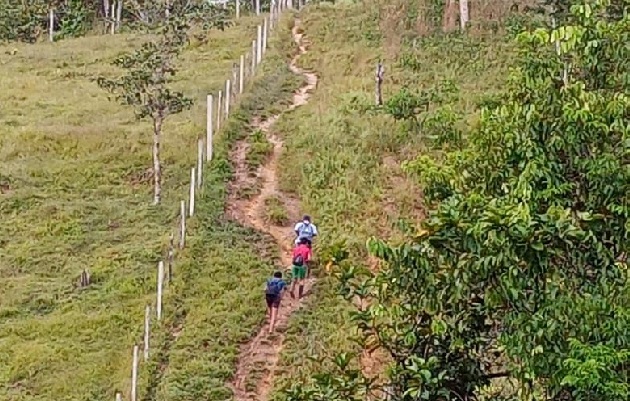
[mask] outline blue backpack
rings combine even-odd
[[[281,293],[283,286],[284,283],[282,279],[274,278],[272,278],[267,280],[266,294],[271,295],[278,295]]]

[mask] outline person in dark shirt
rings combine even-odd
[[[267,279],[266,292],[267,313],[270,319],[269,334],[273,332],[277,318],[279,308],[282,297],[282,295],[287,288],[286,282],[282,279],[282,272],[276,271],[271,278]]]

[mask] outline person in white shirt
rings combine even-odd
[[[314,237],[318,235],[317,227],[311,221],[311,216],[305,215],[302,220],[296,224],[294,230],[296,234],[295,245],[297,246],[302,238],[306,239],[308,244],[309,248],[312,247],[312,242]]]

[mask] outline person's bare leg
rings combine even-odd
[[[303,297],[304,283],[304,279],[300,279],[298,285],[298,299],[300,299]]]
[[[278,308],[276,307],[272,307],[271,312],[271,316],[269,332],[271,334],[274,330],[275,323],[277,316]]]
[[[294,290],[296,285],[296,283],[298,280],[294,278],[292,281],[290,289],[290,294],[292,298],[295,298]]]

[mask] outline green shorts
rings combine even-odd
[[[294,279],[304,279],[306,276],[306,265],[299,266],[293,265],[292,268],[292,275]]]

